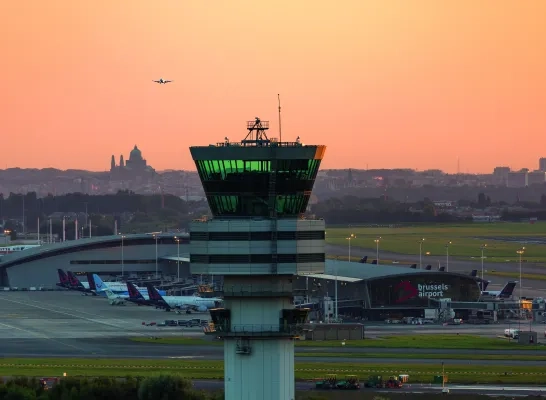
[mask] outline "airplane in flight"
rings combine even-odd
[[[148,284],[147,286],[150,299],[157,308],[164,308],[167,312],[173,309],[178,310],[184,310],[187,314],[191,314],[193,312],[205,312],[212,308],[216,308],[224,301],[219,298],[203,298],[199,296],[161,296],[152,284]]]
[[[510,281],[506,283],[506,285],[501,290],[497,291],[482,291],[481,293],[481,297],[497,299],[507,299],[511,297],[518,281]]]
[[[153,82],[161,84],[164,84],[172,82],[172,80],[164,80],[160,78],[159,80],[153,80]]]
[[[128,292],[127,284],[120,282],[105,282],[96,274],[92,275],[97,292],[101,292],[107,289],[111,290],[114,294],[118,294],[129,295],[129,290]],[[148,295],[148,291],[146,288],[142,288],[135,286],[138,290],[142,292],[143,294]],[[163,290],[158,292],[163,295],[167,293]]]

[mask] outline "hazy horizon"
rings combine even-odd
[[[111,155],[127,157],[136,143],[151,166],[158,170],[195,170],[188,147],[221,142],[226,135],[234,141],[244,138],[246,122],[256,116],[272,122],[270,136],[277,137],[277,93],[281,94],[283,139],[290,142],[300,135],[302,142],[328,145],[323,169],[439,169],[448,172],[490,173],[495,166],[536,169],[539,157],[546,156],[546,2],[539,0],[518,1],[430,0],[350,0],[337,4],[324,0],[314,1],[311,8],[304,2],[280,0],[273,3],[236,0],[226,3],[186,2],[167,0],[158,5],[147,0],[132,0],[130,7],[111,1],[80,2],[56,0],[44,2],[3,1],[4,22],[0,27],[0,49],[5,61],[0,100],[3,161],[0,167],[82,169],[100,172],[109,169]],[[174,80],[165,86],[151,82],[159,78]]]

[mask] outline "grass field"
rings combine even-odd
[[[138,376],[152,376],[162,373],[172,373],[192,379],[223,379],[223,361],[158,360],[90,359],[15,359],[5,358],[0,361],[0,375],[5,376],[62,376],[64,372],[69,376],[104,376],[115,377]],[[355,374],[363,381],[370,375],[388,375],[409,374],[411,382],[417,383],[422,382],[428,383],[432,381],[433,376],[441,373],[441,361],[438,365],[422,364],[409,364],[402,366],[394,364],[354,363],[296,363],[295,370],[296,379],[303,380],[319,378],[329,374],[337,374],[342,376],[346,374]],[[445,367],[451,383],[514,383],[542,384],[546,376],[546,367],[524,367],[482,366],[462,365],[452,366],[446,363]]]
[[[524,245],[526,249],[523,259],[527,262],[546,263],[546,246],[526,242],[539,239],[543,241],[546,230],[546,223],[500,223],[481,223],[421,225],[387,228],[351,227],[335,227],[327,228],[326,242],[330,244],[348,246],[347,237],[351,234],[357,235],[351,242],[351,246],[359,247],[373,250],[369,257],[374,258],[375,250],[375,238],[381,237],[379,251],[410,255],[419,255],[419,240],[425,239],[422,248],[424,263],[428,256],[435,261],[440,256],[445,258],[446,252],[445,245],[450,241],[449,256],[459,259],[480,259],[481,255],[480,245],[488,244],[484,254],[487,262],[515,262],[519,259],[516,251]]]
[[[546,350],[545,346],[525,346],[506,339],[484,337],[472,335],[440,335],[434,334],[428,335],[417,335],[386,336],[374,339],[356,340],[346,341],[343,347],[346,348],[354,347],[359,348],[383,348],[428,349],[472,349],[495,350],[530,350],[528,351]],[[206,341],[202,339],[194,339],[182,337],[174,337],[153,339],[153,338],[136,337],[130,339],[139,342],[153,343],[171,345],[196,345],[201,346],[205,345],[222,346],[224,342],[218,341]],[[342,348],[341,341],[296,341],[296,347]]]

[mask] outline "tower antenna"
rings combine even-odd
[[[281,144],[282,140],[282,136],[281,121],[281,109],[280,98],[280,94],[278,94],[278,111],[279,129],[279,141]]]

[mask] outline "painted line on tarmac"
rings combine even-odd
[[[86,352],[88,351],[80,347],[62,342],[56,339],[51,338],[41,333],[32,331],[22,328],[7,324],[3,323],[0,323],[0,326],[6,327],[10,329],[17,330],[23,332],[28,333],[41,339],[49,340],[55,343],[61,344],[61,345],[73,348],[80,351]]]
[[[3,300],[17,304],[32,307],[46,311],[68,316],[83,320],[97,324],[100,324],[108,326],[124,331],[131,332],[131,334],[147,337],[150,335],[145,333],[128,330],[127,327],[123,327],[106,322],[99,319],[90,318],[62,311],[55,310],[48,307],[40,306],[26,302],[18,301],[1,296]]]

